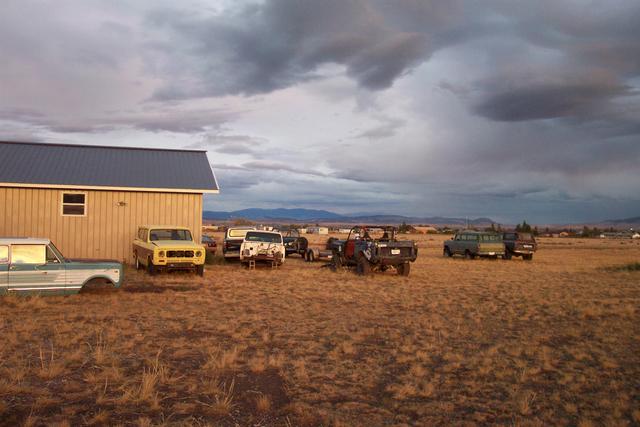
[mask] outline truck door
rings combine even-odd
[[[477,254],[479,250],[480,240],[480,236],[478,235],[470,235],[468,236],[469,240],[469,243],[468,241],[469,247],[469,251],[473,254]]]
[[[458,237],[460,237],[458,248],[461,254],[464,254],[468,247],[467,235],[466,234],[462,234]]]
[[[8,280],[9,258],[9,249],[8,245],[0,245],[0,295],[5,294],[7,291]]]
[[[46,263],[46,245],[42,244],[18,244],[11,246],[10,262],[8,280],[8,291],[14,291],[33,292],[35,293],[43,291],[64,291],[66,287],[65,283],[64,266],[60,265],[51,265]]]

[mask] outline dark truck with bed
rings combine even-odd
[[[504,259],[510,259],[514,256],[521,256],[524,260],[529,261],[533,259],[533,255],[537,248],[537,244],[532,234],[528,232],[505,232],[503,235],[503,242],[505,246],[505,250]]]
[[[351,229],[346,240],[333,239],[328,242],[328,248],[332,249],[331,266],[334,271],[344,267],[355,267],[358,275],[367,275],[374,271],[384,272],[390,268],[395,269],[399,275],[408,276],[410,272],[410,263],[416,261],[418,250],[416,243],[410,240],[402,241],[396,239],[397,228],[390,226],[356,226]]]
[[[306,257],[306,253],[309,245],[308,239],[300,235],[299,230],[293,228],[285,230],[281,230],[283,238],[286,253],[286,257],[292,254],[297,254],[304,258]]]

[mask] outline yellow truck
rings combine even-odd
[[[185,269],[194,270],[198,275],[203,276],[206,250],[201,244],[196,244],[193,240],[192,233],[188,228],[172,226],[141,226],[133,243],[133,253],[136,269],[146,268],[149,274],[153,275],[163,270],[174,270]]]

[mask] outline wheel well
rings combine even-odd
[[[87,280],[83,283],[83,287],[90,284],[100,284],[111,285],[115,286],[115,284],[110,278],[102,276],[96,276]]]
[[[84,282],[80,290],[81,292],[86,293],[99,293],[110,292],[116,289],[116,285],[110,278],[101,276],[96,276],[98,277],[93,277]]]

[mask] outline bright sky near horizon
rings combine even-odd
[[[528,222],[561,223],[640,216],[640,1],[593,2],[572,0],[508,1],[323,0],[221,1],[92,1],[68,0],[52,3],[10,0],[0,4],[0,140],[11,140],[206,149],[222,188],[221,195],[206,197],[205,210],[231,210],[253,207],[298,207],[329,210],[341,213],[381,213],[423,216],[490,217],[502,223]]]

